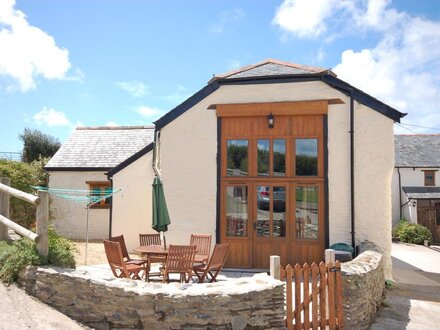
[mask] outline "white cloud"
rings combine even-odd
[[[65,113],[58,111],[52,108],[43,107],[43,108],[40,112],[36,113],[33,117],[36,123],[40,125],[45,124],[51,127],[56,126],[72,126],[72,125],[66,116]]]
[[[440,129],[440,21],[434,21],[394,9],[391,0],[285,0],[278,9],[272,22],[283,31],[282,40],[286,35],[301,38],[319,38],[327,42],[340,38],[367,36],[371,33],[380,40],[373,47],[357,50],[347,49],[342,52],[340,63],[333,68],[339,77],[401,111],[409,113],[401,122]],[[414,131],[423,133],[430,130],[412,127]],[[318,62],[322,57],[319,49],[317,58]]]
[[[436,128],[440,128],[440,113],[439,109],[440,97],[440,22],[417,17],[383,6],[373,11],[374,13],[361,28],[370,28],[383,33],[380,41],[374,48],[355,51],[348,49],[342,53],[341,62],[334,69],[340,78],[348,82],[403,112],[408,112],[408,116],[402,119],[402,122]],[[386,26],[377,27],[375,17],[390,17]],[[412,128],[416,131],[422,133],[430,130],[421,128]],[[399,132],[403,132],[400,128]]]
[[[0,3],[0,50],[0,76],[18,82],[18,86],[21,91],[25,92],[36,87],[35,80],[37,76],[41,76],[47,79],[60,79],[64,78],[71,65],[69,61],[69,54],[67,49],[58,47],[55,42],[54,38],[39,28],[29,24],[24,13],[14,8],[15,4],[15,0],[2,0]],[[14,86],[8,85],[7,90],[14,90]]]
[[[78,68],[77,67],[74,71],[74,72],[72,75],[66,76],[64,78],[60,78],[67,81],[69,81],[84,82],[85,78],[85,74]]]
[[[238,21],[244,17],[244,11],[241,9],[233,9],[233,10],[221,12],[218,17],[217,22],[212,25],[209,30],[212,33],[218,34],[223,32],[226,26],[228,26],[231,22]]]
[[[236,59],[231,59],[233,60],[229,60],[228,63],[227,68],[228,66],[228,70],[234,70],[240,68],[242,65],[241,61]]]
[[[154,107],[150,107],[142,105],[135,109],[136,112],[142,116],[146,118],[156,117],[160,116],[164,113],[163,111],[159,109]]]
[[[190,94],[185,86],[179,85],[176,88],[175,92],[172,93],[163,97],[164,99],[173,103],[176,104],[180,103],[185,100],[190,96]]]
[[[111,126],[112,127],[119,126],[116,122],[112,121],[108,121],[110,122],[107,122],[105,126]]]
[[[134,97],[143,97],[149,94],[150,94],[149,87],[142,82],[136,81],[131,81],[127,82],[120,82],[116,83],[116,86],[128,92]]]
[[[335,8],[339,8],[344,1],[336,0],[316,0],[312,1],[308,0],[285,0],[277,10],[272,23],[278,26],[287,33],[291,33],[299,37],[317,37],[324,33],[327,29],[326,24],[326,19],[330,17]]]

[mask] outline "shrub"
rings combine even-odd
[[[46,185],[48,173],[43,169],[49,158],[43,158],[42,159],[36,160],[30,164],[6,160],[0,160],[0,177],[7,177],[11,179],[11,187],[29,193],[34,193],[32,186]],[[14,197],[11,197],[10,206],[10,219],[24,227],[30,229],[31,224],[35,222],[35,214],[36,210],[35,206],[27,202],[18,199]]]
[[[49,246],[48,263],[54,265],[64,267],[75,268],[75,262],[74,253],[76,249],[74,245],[70,240],[66,238],[61,236],[52,229],[49,229]]]
[[[12,282],[16,280],[18,276],[19,271],[24,267],[30,265],[39,265],[41,261],[38,255],[35,244],[31,241],[27,239],[22,239],[12,244],[9,244],[5,242],[0,242],[0,279],[5,282]]]
[[[402,220],[401,220],[399,224],[393,229],[393,236],[397,237],[403,242],[415,244],[423,244],[425,240],[432,241],[432,235],[428,228],[419,224],[412,223]]]
[[[56,266],[75,268],[75,261],[74,257],[75,247],[71,241],[59,235],[51,229],[49,229],[49,251],[48,258],[44,259],[39,256],[37,252],[36,245],[30,240],[25,238],[17,241],[11,244],[4,242],[0,242],[0,279],[5,282],[12,282],[17,279],[19,271],[26,266],[31,265],[37,265],[48,264]]]

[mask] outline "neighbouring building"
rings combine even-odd
[[[50,215],[52,223],[56,231],[70,238],[79,239],[86,239],[86,202],[79,200],[79,194],[84,194],[87,190],[100,191],[104,194],[111,188],[111,184],[107,177],[107,172],[152,142],[154,126],[108,126],[104,127],[77,127],[68,139],[50,160],[45,168],[49,173],[49,189],[63,189],[57,193],[73,199],[60,198],[50,194]],[[89,226],[88,235],[89,239],[100,239],[107,238],[109,234],[109,225],[110,197],[90,206],[89,215]],[[118,193],[122,194],[125,189],[133,189],[125,185]]]
[[[397,225],[400,219],[405,219],[412,222],[421,224],[425,226],[431,231],[434,241],[440,241],[440,178],[438,172],[440,168],[440,134],[428,134],[424,135],[395,135],[395,167],[393,177],[393,225]]]
[[[191,233],[211,233],[217,242],[230,242],[230,250],[227,266],[268,268],[270,254],[280,255],[283,264],[322,261],[324,249],[335,242],[345,242],[353,246],[364,240],[372,241],[384,250],[386,277],[391,277],[391,183],[394,166],[394,145],[393,126],[404,114],[341,80],[331,70],[269,60],[224,74],[215,76],[199,91],[155,122],[155,143],[147,146],[109,171],[108,175],[115,189],[124,188],[112,199],[111,231],[113,235],[124,234],[130,250],[138,245],[138,234],[151,232],[151,186],[156,170],[161,174],[171,221],[166,237],[170,244],[188,244]]]

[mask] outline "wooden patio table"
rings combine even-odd
[[[141,254],[142,257],[146,256],[147,259],[154,255],[155,256],[165,256],[165,258],[168,254],[168,250],[161,246],[157,245],[148,245],[144,246],[140,246],[134,249],[133,251]]]
[[[158,245],[147,245],[145,246],[140,246],[134,249],[133,250],[133,251],[141,254],[142,258],[146,258],[148,260],[148,264],[149,268],[151,267],[151,263],[150,261],[152,257],[157,256],[163,256],[167,257],[169,251],[163,247]],[[146,278],[146,279],[151,275],[160,275],[160,272],[156,274],[157,273],[150,273],[150,270],[148,270],[149,274]]]

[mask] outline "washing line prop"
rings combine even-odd
[[[52,188],[37,186],[32,186],[34,189],[46,191],[50,194],[59,198],[74,202],[86,206],[86,236],[85,259],[85,265],[87,265],[88,244],[89,222],[89,211],[90,207],[108,198],[121,191],[122,189],[115,190],[109,187],[102,190],[100,189],[85,190],[73,189],[56,188]]]

